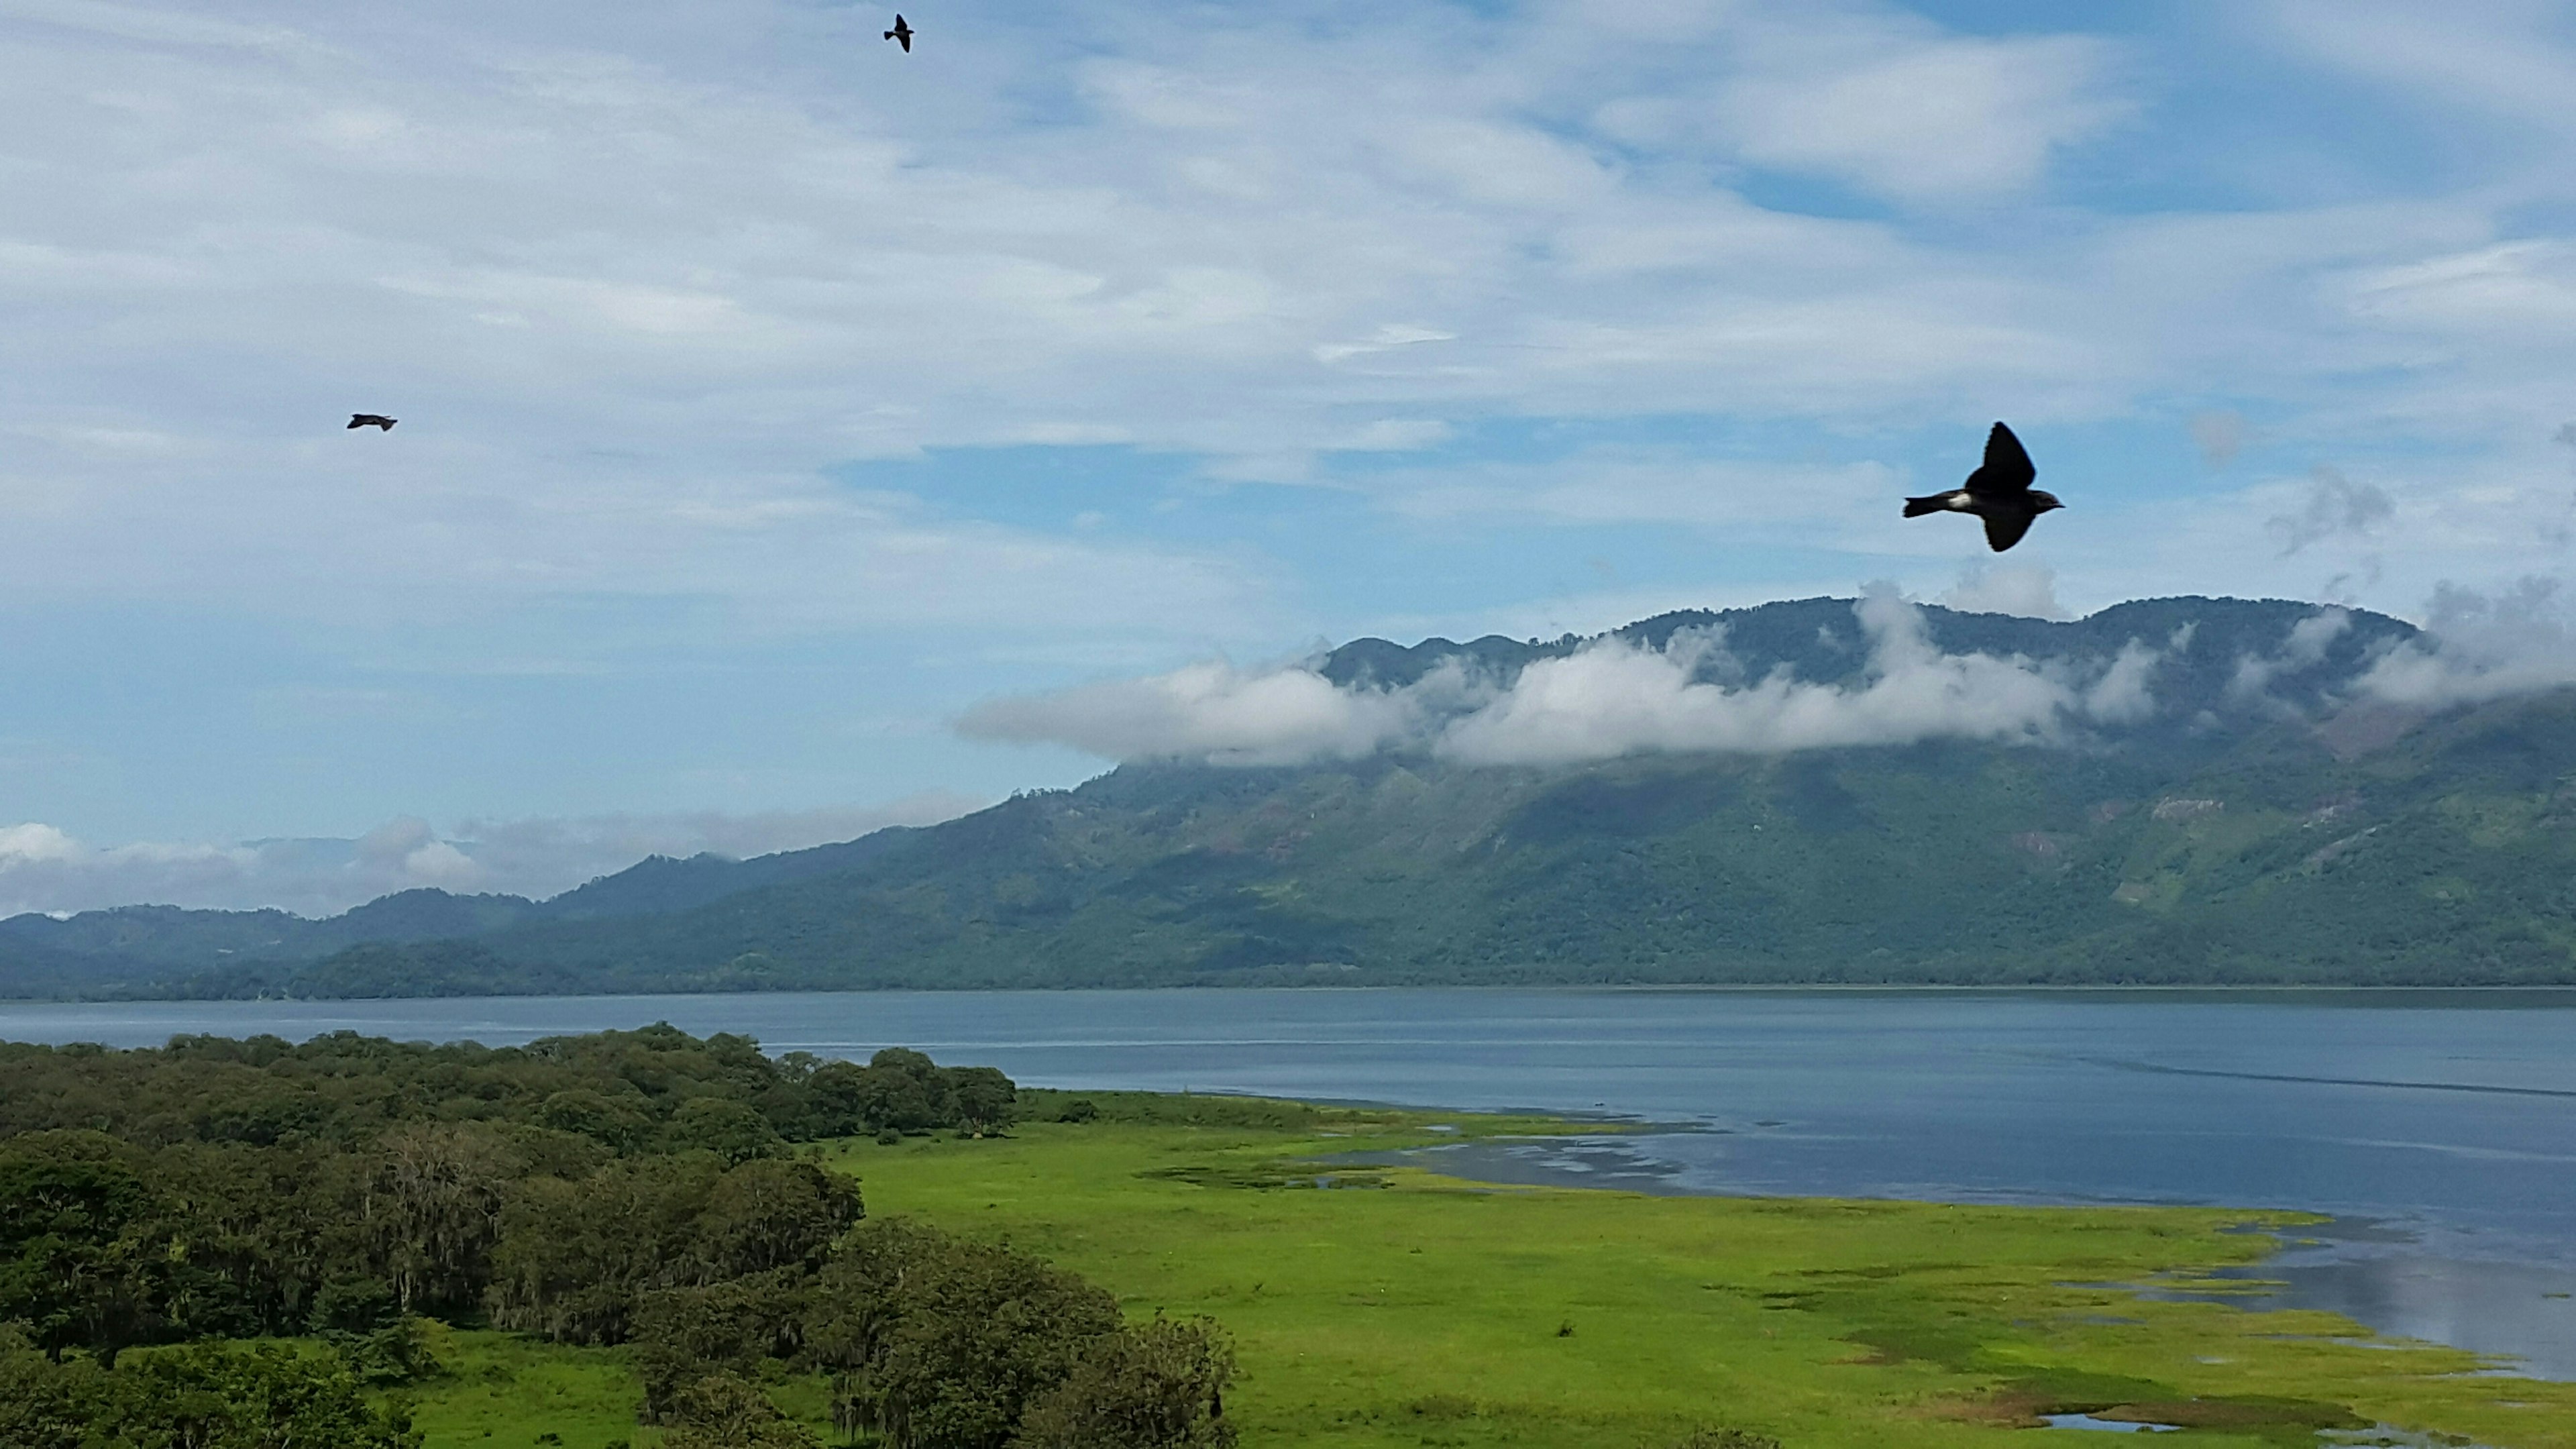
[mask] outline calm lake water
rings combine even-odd
[[[407,1039],[515,1044],[546,1035],[668,1021],[696,1033],[740,1031],[776,1050],[849,1057],[906,1044],[947,1061],[989,1063],[1034,1086],[1243,1092],[1432,1105],[1617,1114],[1685,1128],[1630,1137],[1440,1149],[1444,1169],[1491,1180],[1581,1181],[1661,1192],[1845,1195],[2031,1203],[2189,1203],[2309,1209],[2338,1221],[2260,1271],[2288,1283],[2276,1303],[2335,1309],[2382,1330],[2520,1357],[2529,1372],[2576,1379],[2576,1154],[2576,991],[2282,993],[1713,991],[1459,989],[807,994],[310,1003],[0,1004],[0,1039],[152,1046],[179,1032],[314,1034],[343,1029]]]

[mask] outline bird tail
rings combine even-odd
[[[1903,516],[1910,518],[1942,510],[1944,505],[1940,495],[1921,497],[1910,497],[1905,500]]]

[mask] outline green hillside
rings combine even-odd
[[[891,987],[1624,982],[2494,984],[2576,980],[2576,691],[2545,691],[2425,717],[2352,702],[2351,681],[2412,629],[2376,615],[2350,615],[2323,649],[2284,648],[2314,605],[2164,599],[2068,624],[1925,610],[1938,649],[2020,655],[2085,679],[2136,640],[2159,647],[2151,714],[2027,743],[1948,741],[1768,754],[1646,754],[1575,766],[1469,766],[1419,749],[1291,768],[1129,764],[1071,791],[1034,793],[938,827],[902,832],[808,872],[657,908],[641,886],[622,887],[623,913],[527,915],[479,934],[365,943],[313,958],[152,973],[122,992],[333,995]],[[1708,620],[1726,628],[1728,670],[1828,682],[1866,677],[1848,602],[1815,599],[1722,616],[1673,615],[1621,631],[1650,645]],[[1458,655],[1502,675],[1583,644],[1494,640],[1346,646],[1323,669],[1348,685],[1401,685]]]

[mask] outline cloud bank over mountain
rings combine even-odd
[[[2571,630],[2561,609],[2557,580],[2527,576],[2493,595],[2445,583],[2428,606],[2428,637],[2399,646],[2380,658],[2357,686],[2366,696],[2392,704],[2430,709],[2467,704],[2576,683],[2576,630]]]
[[[1398,750],[1476,765],[1564,765],[1649,753],[1718,752],[1764,754],[1945,739],[2071,744],[2151,720],[2165,706],[2156,689],[2158,669],[2192,643],[2188,622],[2165,638],[2132,637],[2107,659],[2084,662],[1936,646],[1921,607],[1884,588],[1850,605],[1865,663],[1847,678],[1818,681],[1782,665],[1754,675],[1730,648],[1724,625],[1680,628],[1657,645],[1614,632],[1500,674],[1451,658],[1401,686],[1329,679],[1317,658],[1252,671],[1210,661],[1167,673],[981,703],[956,721],[969,739],[1063,746],[1115,761],[1178,759],[1225,765],[1288,765]],[[2349,704],[2427,711],[2576,683],[2576,634],[2561,617],[2554,581],[2532,577],[2492,596],[2446,584],[2426,608],[2431,627],[2417,636],[2374,635],[2362,641],[2352,672],[2317,692],[2317,674],[2354,631],[2356,614],[2338,605],[2314,607],[2280,635],[2227,655],[2212,706],[2253,719],[2316,720]],[[2029,605],[2025,617],[2057,613],[2046,570],[1998,568],[1966,576],[1942,601],[1963,613],[2007,612],[2005,599]]]
[[[1820,683],[1780,669],[1752,678],[1728,648],[1724,627],[1683,628],[1658,647],[1605,635],[1562,657],[1533,661],[1506,682],[1452,661],[1399,688],[1335,684],[1311,662],[1247,672],[1222,663],[978,705],[957,722],[968,737],[1002,742],[1060,744],[1116,760],[1174,758],[1235,765],[1285,765],[1404,749],[1481,765],[1560,765],[1648,752],[1716,751],[1765,754],[1943,738],[2047,742],[2096,724],[2131,724],[2153,710],[2149,680],[2160,653],[2136,640],[2105,666],[2086,672],[2054,662],[1984,653],[1944,653],[1931,642],[1920,607],[1883,590],[1852,605],[1868,664],[1856,683]]]
[[[265,840],[239,843],[146,842],[96,848],[53,826],[35,821],[0,827],[0,917],[30,911],[57,913],[138,904],[234,909],[274,907],[309,916],[330,915],[392,892],[420,888],[546,898],[656,854],[681,857],[707,852],[742,858],[855,838],[886,826],[932,824],[964,813],[986,802],[929,792],[882,805],[743,815],[705,813],[465,822],[445,836],[419,817],[395,817],[358,838]]]

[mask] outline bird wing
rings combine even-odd
[[[2035,468],[2022,444],[2008,426],[1999,421],[1993,425],[1986,445],[1982,467],[1978,471],[1986,483],[1982,491],[2026,491],[2035,479]]]
[[[1983,515],[1984,528],[1991,550],[1998,553],[2010,549],[2026,535],[2037,516],[2035,511],[2027,510],[1989,511]]]

